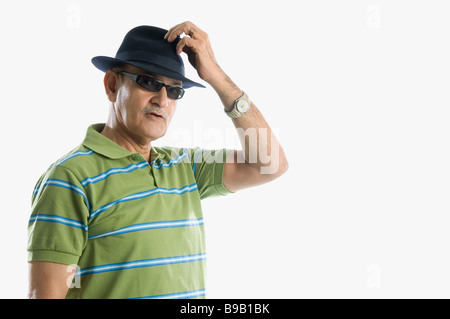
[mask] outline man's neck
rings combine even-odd
[[[114,126],[108,121],[105,126],[101,133],[101,134],[105,136],[123,148],[133,153],[139,153],[145,158],[147,162],[150,162],[151,141],[141,141],[137,138],[132,136],[132,134],[128,133],[126,129],[123,128],[119,125]]]

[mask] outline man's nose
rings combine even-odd
[[[165,87],[163,87],[157,92],[154,93],[156,94],[152,96],[151,102],[158,105],[159,107],[164,108],[168,106],[169,104],[168,96],[167,95],[167,91]]]

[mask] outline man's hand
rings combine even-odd
[[[216,60],[209,40],[208,34],[189,21],[186,21],[171,28],[164,37],[169,42],[173,42],[177,36],[184,34],[187,36],[181,38],[177,45],[177,54],[184,52],[188,55],[189,61],[197,71],[200,78],[212,85],[216,81],[222,77],[223,79],[224,74]]]
[[[218,94],[226,109],[230,110],[234,101],[242,95],[242,91],[238,88],[219,66],[215,58],[207,33],[202,30],[190,21],[186,21],[173,27],[166,33],[165,38],[168,42],[173,42],[177,36],[187,35],[181,38],[177,45],[177,53],[180,54],[184,51],[187,55],[190,62],[197,71],[200,78],[209,83]]]

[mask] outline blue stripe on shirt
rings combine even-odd
[[[147,223],[137,224],[132,225],[116,230],[96,235],[89,236],[88,239],[94,239],[109,236],[119,235],[127,233],[156,229],[169,228],[183,227],[200,226],[204,224],[203,217],[198,219],[177,220],[171,221],[163,221]]]
[[[194,177],[196,177],[196,167],[199,155],[202,154],[203,151],[205,151],[204,149],[200,149],[196,156],[195,157],[194,161],[193,170]]]
[[[86,195],[85,194],[83,190],[79,187],[63,180],[55,179],[47,179],[46,181],[34,189],[33,194],[34,195],[38,194],[39,189],[44,187],[47,186],[54,186],[63,188],[71,190],[82,196],[84,198],[89,211],[90,211],[90,205]]]
[[[83,230],[88,233],[88,226],[83,223],[79,221],[67,218],[61,216],[44,214],[35,214],[37,215],[32,215],[29,220],[29,223],[34,222],[50,222],[57,223],[72,227],[78,228]]]
[[[100,207],[96,210],[91,213],[89,219],[91,219],[107,210],[113,206],[123,202],[125,202],[145,198],[157,194],[170,194],[181,195],[187,192],[192,192],[198,189],[196,183],[189,185],[179,188],[174,188],[170,189],[162,188],[156,188],[146,191],[133,194],[117,200]]]
[[[183,292],[168,294],[150,296],[131,298],[129,299],[183,299],[192,298],[203,297],[207,294],[205,289],[201,289],[199,290]]]
[[[65,157],[61,159],[55,163],[56,166],[60,165],[66,161],[75,157],[79,156],[83,156],[92,155],[94,152],[91,150],[87,151],[78,151]]]
[[[82,186],[86,186],[87,185],[96,183],[106,179],[108,177],[115,174],[124,173],[128,173],[148,166],[147,160],[136,164],[132,164],[126,167],[122,168],[113,168],[106,171],[96,176],[92,177],[88,177],[83,180],[80,182]]]
[[[136,164],[132,164],[126,167],[122,168],[113,168],[106,171],[96,176],[92,177],[87,177],[81,181],[81,185],[84,186],[96,183],[104,180],[108,177],[115,174],[124,173],[128,173],[133,171],[137,169],[141,169],[148,166],[147,161],[143,161]],[[162,167],[167,168],[173,165],[176,165],[182,162],[183,159],[187,157],[187,151],[188,150],[184,149],[183,153],[179,155],[176,159],[171,160],[167,163],[153,164],[156,162],[152,160],[153,169],[159,169]]]
[[[122,270],[156,266],[176,264],[206,260],[206,253],[201,254],[169,257],[141,260],[127,262],[102,265],[84,268],[79,270],[74,276],[81,276],[94,274]]]
[[[154,162],[156,161],[152,161],[153,168],[155,169],[159,169],[162,167],[167,168],[173,165],[176,165],[182,162],[183,159],[187,157],[187,149],[184,149],[182,153],[175,159],[168,160],[170,161],[166,163],[162,163],[155,165]]]

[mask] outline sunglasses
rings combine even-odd
[[[136,82],[136,84],[145,89],[152,92],[159,92],[164,86],[167,91],[167,96],[172,99],[181,99],[186,91],[183,88],[175,86],[167,85],[164,83],[153,77],[148,76],[144,75],[138,75],[126,72],[117,72],[125,75],[131,79]]]

